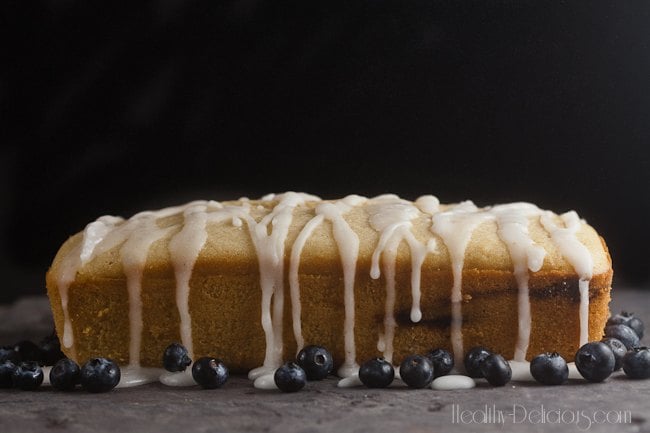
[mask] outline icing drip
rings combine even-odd
[[[411,203],[393,195],[383,195],[370,200],[368,207],[370,226],[380,233],[380,238],[372,256],[370,275],[372,279],[380,278],[379,259],[382,255],[385,277],[386,297],[384,327],[384,334],[380,335],[377,347],[382,352],[385,359],[391,363],[393,352],[393,342],[396,325],[394,314],[395,296],[395,278],[397,250],[402,241],[406,241],[410,249],[411,259],[411,283],[412,297],[411,320],[418,323],[421,319],[420,300],[421,294],[420,290],[421,268],[429,248],[417,240],[411,231],[412,225],[411,221],[420,215],[418,208]],[[434,209],[436,200],[432,195],[421,199],[420,205],[428,209]]]
[[[57,285],[61,301],[64,319],[64,328],[61,342],[65,348],[74,351],[74,337],[68,307],[68,294],[70,285],[74,282],[77,272],[81,266],[81,262],[79,255],[81,252],[81,247],[76,247],[74,252],[63,259],[57,279]],[[76,358],[76,355],[71,355]]]
[[[355,311],[354,288],[355,277],[359,246],[359,238],[342,216],[354,207],[366,202],[366,198],[355,195],[350,195],[339,201],[332,203],[320,203],[315,210],[315,217],[308,222],[298,236],[292,249],[289,276],[292,304],[293,326],[298,352],[305,346],[301,328],[301,314],[300,293],[298,273],[301,253],[307,240],[313,232],[325,219],[332,223],[334,238],[338,248],[343,270],[344,282],[344,302],[345,310],[344,333],[345,361],[337,373],[341,376],[346,376],[357,370],[355,341],[354,340],[354,321]]]
[[[432,231],[441,237],[449,252],[453,276],[453,284],[451,296],[452,317],[451,322],[451,342],[456,365],[462,365],[464,353],[463,349],[461,304],[462,300],[462,272],[464,264],[465,251],[475,228],[482,223],[492,218],[491,214],[479,211],[471,201],[465,201],[445,211],[437,213],[432,216]]]
[[[323,203],[317,207],[316,212],[332,222],[334,238],[338,246],[344,274],[344,306],[345,310],[344,333],[345,361],[338,371],[339,375],[345,376],[358,369],[356,361],[356,351],[354,334],[355,318],[355,306],[354,287],[359,245],[359,238],[342,216],[353,207],[363,203],[367,200],[363,197],[351,195],[334,205]]]
[[[70,285],[75,281],[77,272],[87,263],[93,258],[93,252],[95,247],[114,226],[123,221],[121,218],[110,216],[103,216],[96,221],[88,224],[84,230],[82,241],[75,250],[64,258],[57,280],[57,285],[59,290],[64,318],[64,327],[62,340],[63,346],[71,351],[71,356],[76,358],[76,352],[74,348],[74,338],[71,321],[68,310],[68,293]]]
[[[129,365],[137,368],[140,364],[140,355],[142,331],[143,327],[141,293],[144,268],[151,245],[169,233],[169,229],[160,229],[157,224],[157,218],[167,213],[146,212],[139,214],[132,219],[135,226],[133,233],[128,238],[121,248],[121,252],[123,268],[126,278],[127,289],[129,298],[130,343],[129,348]]]
[[[541,215],[540,221],[561,253],[574,268],[579,277],[580,308],[579,312],[580,324],[580,347],[588,342],[589,320],[589,282],[592,278],[593,266],[593,259],[588,249],[577,239],[576,235],[581,226],[581,222],[576,212],[572,211],[560,215],[560,218],[564,224],[564,227],[558,226],[554,219],[554,213],[547,211]]]
[[[385,305],[384,328],[384,333],[380,338],[377,346],[378,350],[382,351],[384,357],[388,362],[392,362],[393,352],[393,342],[396,325],[394,314],[395,296],[395,270],[396,264],[395,262],[399,240],[392,238],[383,253],[383,259],[385,279],[385,291],[386,298]]]
[[[262,291],[262,314],[261,321],[266,340],[266,348],[263,366],[249,372],[249,378],[254,379],[277,369],[282,363],[283,342],[282,337],[282,320],[284,300],[284,259],[285,243],[292,220],[293,209],[306,201],[320,201],[318,197],[300,193],[289,192],[279,195],[270,195],[263,197],[263,201],[279,200],[272,212],[263,217],[258,224],[251,218],[246,218],[258,258],[260,273],[260,283]]]
[[[184,222],[182,229],[171,238],[169,245],[169,251],[176,281],[176,303],[179,314],[181,343],[187,348],[190,358],[194,357],[191,316],[189,310],[190,281],[196,261],[207,240],[208,235],[206,230],[207,222],[221,222],[230,219],[235,227],[241,226],[241,217],[247,217],[248,206],[246,202],[239,206],[224,206],[220,203],[213,201],[196,201],[182,207]]]
[[[518,288],[518,335],[514,355],[514,361],[525,361],[531,332],[531,317],[528,282],[529,278],[529,270],[536,273],[542,267],[546,251],[532,240],[528,231],[529,217],[540,215],[541,211],[534,205],[527,203],[515,203],[504,205],[499,205],[492,208],[491,213],[495,214],[498,227],[497,234],[507,247],[513,264],[513,269]]]
[[[297,345],[297,351],[300,351],[304,346],[304,339],[302,334],[301,321],[301,309],[299,279],[299,271],[300,257],[305,244],[315,229],[321,224],[324,219],[323,215],[318,215],[309,221],[301,231],[295,241],[291,252],[289,276],[289,280],[292,309],[292,320],[294,335]]]
[[[170,240],[169,250],[176,280],[176,302],[179,313],[181,343],[187,348],[190,358],[194,357],[191,319],[189,308],[190,281],[195,262],[207,239],[206,225],[207,221],[206,204],[196,204],[185,209],[183,213],[184,219],[184,224],[181,230]]]

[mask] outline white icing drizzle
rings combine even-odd
[[[289,280],[291,293],[294,335],[297,343],[297,352],[305,346],[301,328],[301,312],[300,293],[298,273],[301,253],[307,240],[316,228],[325,220],[331,221],[332,225],[334,238],[338,248],[343,270],[344,284],[344,302],[345,310],[344,333],[345,361],[338,371],[339,376],[347,376],[358,369],[354,336],[355,310],[354,286],[359,246],[359,238],[344,218],[344,214],[348,212],[355,206],[365,203],[367,198],[356,195],[349,195],[341,200],[331,203],[320,203],[315,210],[315,217],[308,222],[298,236],[292,248],[290,264]]]
[[[428,246],[417,240],[412,232],[412,220],[421,215],[419,209],[412,203],[401,199],[394,195],[388,194],[373,198],[368,204],[369,220],[371,227],[380,233],[380,238],[372,256],[370,275],[372,279],[380,278],[379,258],[382,257],[385,280],[386,296],[384,326],[384,332],[380,334],[377,346],[387,361],[391,363],[393,354],[393,342],[396,325],[394,314],[395,296],[395,278],[397,250],[402,241],[406,241],[409,247],[411,256],[411,285],[412,297],[411,320],[418,323],[421,319],[420,297],[421,268],[428,251]],[[420,198],[419,205],[428,210],[437,208],[437,200],[432,195]]]
[[[462,365],[463,356],[462,317],[461,307],[462,297],[462,274],[464,263],[465,252],[475,228],[492,217],[489,213],[479,211],[472,201],[465,201],[445,211],[436,213],[432,217],[432,231],[441,237],[449,252],[453,276],[453,284],[451,296],[451,317],[451,342],[456,365]]]
[[[81,266],[80,253],[81,253],[81,243],[72,253],[68,255],[62,260],[59,273],[57,277],[57,285],[59,292],[63,314],[64,322],[63,333],[61,342],[64,347],[72,351],[72,356],[76,358],[74,346],[74,338],[72,326],[68,308],[68,294],[70,285],[75,281],[77,273]]]
[[[249,378],[254,379],[277,369],[282,363],[283,342],[282,337],[282,321],[284,301],[284,259],[285,243],[292,220],[293,209],[306,201],[320,201],[318,197],[302,193],[288,192],[280,195],[268,195],[262,198],[263,201],[278,200],[278,205],[257,224],[251,217],[247,219],[249,229],[258,258],[260,273],[260,283],[262,291],[262,316],[261,320],[266,339],[266,349],[264,362],[262,366],[249,372]],[[269,234],[269,223],[272,227]]]
[[[395,274],[397,249],[399,244],[399,240],[393,237],[387,245],[383,253],[383,260],[385,280],[385,294],[386,298],[385,302],[384,331],[379,337],[377,347],[382,353],[387,362],[392,362],[394,348],[393,343],[396,325],[396,321],[394,315],[394,308],[396,295],[395,290]]]
[[[70,285],[75,281],[77,273],[83,266],[91,260],[93,251],[95,247],[112,228],[123,220],[121,218],[109,216],[103,216],[96,221],[87,225],[83,233],[83,238],[80,244],[69,254],[65,256],[60,266],[60,271],[57,277],[57,285],[60,295],[64,319],[64,327],[62,339],[63,346],[71,351],[71,356],[76,358],[76,352],[74,346],[74,338],[71,321],[68,309],[68,293]]]
[[[321,224],[324,219],[323,215],[317,215],[308,222],[301,231],[295,241],[291,252],[289,276],[289,280],[292,309],[292,322],[294,335],[297,345],[297,351],[300,351],[304,346],[304,339],[302,334],[301,319],[301,305],[300,296],[299,271],[300,257],[305,244],[315,229]]]
[[[514,355],[514,361],[525,361],[531,332],[531,317],[528,282],[529,278],[529,270],[536,273],[542,267],[546,251],[531,239],[528,229],[530,217],[538,216],[541,212],[537,206],[527,203],[514,203],[495,206],[489,211],[495,215],[498,227],[498,235],[508,248],[513,265],[513,269],[518,288],[518,335]]]
[[[142,331],[143,327],[141,294],[143,273],[148,254],[152,244],[169,233],[170,229],[160,229],[157,224],[157,218],[164,216],[169,212],[163,211],[159,212],[143,212],[133,217],[129,222],[136,226],[121,248],[122,265],[125,274],[129,301],[130,340],[129,349],[129,365],[133,367],[139,367]]]
[[[191,316],[189,310],[190,281],[196,260],[207,239],[206,225],[207,221],[206,204],[196,204],[187,208],[183,211],[184,223],[182,229],[172,237],[169,246],[169,250],[176,281],[176,302],[179,313],[181,342],[188,351],[190,358],[194,357]]]
[[[565,227],[558,226],[554,219],[554,213],[547,211],[542,214],[540,221],[549,234],[562,255],[571,263],[579,277],[580,308],[579,312],[580,326],[580,347],[588,342],[589,320],[589,281],[591,280],[593,271],[593,257],[587,248],[577,239],[576,235],[581,226],[581,221],[575,211],[569,211],[559,216]]]

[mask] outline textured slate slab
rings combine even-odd
[[[195,388],[168,388],[160,384],[117,390],[107,394],[61,393],[45,388],[33,393],[0,389],[0,433],[53,431],[68,432],[177,432],[181,431],[212,432],[370,432],[505,431],[533,431],[650,432],[650,381],[631,381],[618,373],[602,384],[588,384],[582,381],[573,381],[562,387],[545,387],[530,383],[512,383],[503,388],[492,388],[482,383],[475,389],[463,391],[410,390],[400,387],[383,390],[371,390],[363,388],[338,389],[334,379],[309,384],[303,392],[292,394],[257,390],[243,377],[233,378],[223,389],[206,391]],[[0,343],[4,344],[23,337],[35,338],[47,333],[51,323],[46,298],[28,298],[10,306],[0,306]],[[617,290],[614,296],[612,311],[633,310],[650,322],[650,291]]]

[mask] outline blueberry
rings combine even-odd
[[[288,362],[276,370],[274,374],[274,382],[279,389],[284,392],[297,392],[305,386],[307,379],[306,371],[294,362]]]
[[[627,326],[633,329],[640,339],[642,339],[644,335],[644,324],[642,320],[636,317],[633,317],[628,321]]]
[[[15,364],[20,362],[20,357],[14,346],[2,346],[0,349],[0,363],[7,361],[11,361]]]
[[[229,370],[221,360],[213,357],[201,357],[192,365],[192,374],[194,381],[198,383],[203,389],[214,389],[219,388],[225,384],[229,377]]]
[[[81,370],[77,363],[72,360],[64,357],[63,359],[59,360],[50,371],[49,378],[52,387],[58,390],[65,391],[69,391],[74,389],[76,385],[80,383],[81,375]]]
[[[26,361],[18,365],[14,371],[13,378],[13,386],[20,389],[28,391],[37,389],[42,384],[44,377],[42,370],[37,361]]]
[[[605,337],[615,338],[621,341],[625,345],[628,350],[639,345],[639,338],[637,334],[631,328],[626,325],[620,324],[610,325],[605,328]]]
[[[113,389],[119,383],[121,376],[121,372],[119,366],[113,360],[105,358],[92,358],[83,365],[81,369],[81,374],[80,381],[82,388],[90,392],[95,393],[107,392]]]
[[[606,325],[607,326],[619,324],[626,324],[633,315],[633,313],[630,313],[626,311],[622,311],[622,312],[613,316],[612,316],[607,320]]]
[[[365,385],[370,388],[384,388],[390,385],[394,378],[394,369],[392,365],[383,358],[374,358],[362,364],[359,370],[359,380]]]
[[[492,386],[503,386],[512,380],[512,371],[509,363],[501,354],[489,354],[480,364],[481,373]]]
[[[491,351],[482,346],[478,346],[473,348],[467,352],[464,360],[464,364],[466,371],[467,375],[473,378],[479,378],[483,377],[480,366],[483,361],[492,353]]]
[[[54,332],[41,340],[39,344],[39,348],[41,353],[42,361],[45,365],[51,366],[56,364],[60,360],[65,358],[65,356],[61,350],[60,342],[56,333]]]
[[[611,317],[607,321],[606,326],[616,325],[621,324],[625,325],[633,329],[640,339],[643,338],[644,332],[644,325],[640,318],[635,317],[633,313],[629,313],[624,311]]]
[[[297,363],[304,371],[308,380],[323,380],[332,370],[334,365],[332,356],[328,350],[322,346],[310,345],[303,348],[297,355]]]
[[[627,376],[633,379],[645,379],[650,378],[650,349],[647,347],[635,347],[626,354],[623,360],[623,370]]]
[[[434,380],[434,367],[430,360],[427,357],[419,355],[412,355],[404,359],[400,366],[400,375],[403,382],[411,388],[423,388],[429,385]]]
[[[530,362],[530,370],[531,374],[536,381],[545,385],[560,385],[567,381],[569,372],[567,364],[563,357],[556,352],[551,353],[544,353],[537,356]]]
[[[600,341],[604,343],[609,346],[613,353],[615,358],[615,365],[614,370],[616,371],[620,369],[622,365],[623,358],[627,352],[627,348],[625,346],[619,339],[607,337]]]
[[[6,360],[0,364],[0,388],[9,388],[13,387],[13,375],[17,367],[12,361]]]
[[[615,364],[615,358],[613,352],[607,344],[600,342],[590,342],[579,348],[575,356],[575,363],[578,370],[585,379],[591,382],[601,382],[611,375],[614,370]]]
[[[14,349],[18,354],[20,361],[27,361],[42,362],[43,355],[41,350],[36,344],[28,340],[24,340],[19,342],[14,345]]]
[[[426,354],[427,358],[430,360],[434,368],[434,379],[438,377],[443,376],[449,374],[452,369],[454,365],[454,361],[451,353],[443,349],[438,348],[431,351]]]
[[[187,350],[184,346],[178,343],[172,343],[165,349],[162,360],[165,370],[172,372],[176,372],[185,371],[186,369],[192,362]]]

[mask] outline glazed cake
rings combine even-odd
[[[323,200],[311,195],[291,192],[255,200],[242,199],[228,202],[198,201],[177,207],[139,213],[127,220],[104,215],[63,244],[47,274],[47,286],[55,321],[65,354],[79,362],[94,356],[111,357],[123,365],[159,367],[165,346],[179,340],[194,358],[209,355],[221,357],[232,371],[245,372],[259,366],[250,377],[271,372],[308,343],[329,347],[342,376],[350,375],[367,359],[380,355],[398,365],[405,356],[439,347],[451,350],[459,366],[465,350],[481,344],[514,360],[523,361],[545,351],[556,351],[570,361],[580,345],[600,338],[607,318],[612,276],[611,262],[605,243],[593,229],[573,211],[558,215],[525,202],[479,208],[469,201],[444,206],[433,196],[422,196],[413,203],[390,194],[369,199],[354,195],[338,200]]]

